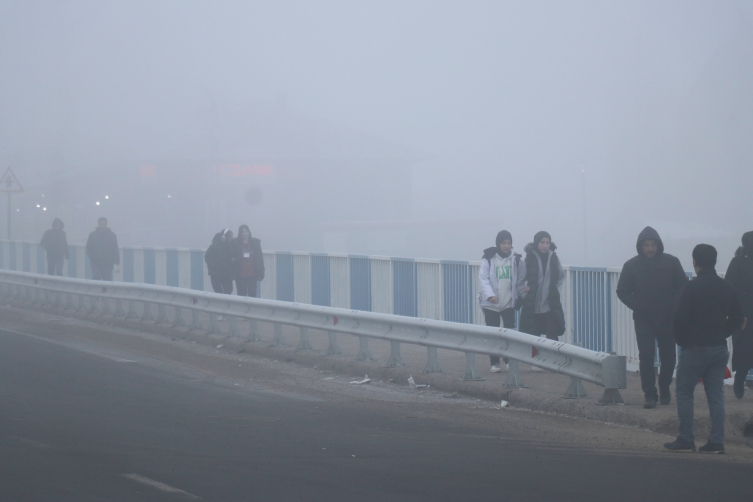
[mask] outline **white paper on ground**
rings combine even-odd
[[[368,374],[366,374],[363,380],[357,381],[359,380],[351,381],[350,384],[354,384],[359,385],[368,383],[372,380],[368,377]]]

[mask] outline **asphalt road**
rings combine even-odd
[[[597,501],[614,500],[751,500],[750,463],[729,461],[720,456],[639,452],[633,449],[583,447],[568,422],[537,414],[520,415],[509,423],[499,417],[503,410],[467,410],[462,413],[444,413],[441,404],[393,402],[359,399],[332,399],[315,392],[274,392],[261,385],[239,385],[237,380],[212,376],[183,364],[120,351],[111,347],[63,342],[53,331],[31,327],[0,327],[0,501],[157,501],[204,500],[213,501],[508,500]],[[589,423],[594,435],[647,434],[643,432]]]

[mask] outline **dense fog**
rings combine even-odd
[[[83,243],[99,216],[106,216],[122,245],[205,248],[220,229],[246,223],[265,249],[477,260],[502,228],[511,230],[518,253],[539,229],[550,231],[563,264],[615,267],[635,254],[635,240],[642,227],[652,225],[689,271],[691,247],[702,241],[718,246],[721,269],[725,269],[743,232],[753,229],[753,211],[749,196],[753,179],[753,4],[747,1],[546,2],[464,1],[213,1],[41,2],[1,0],[0,13],[0,168],[12,167],[26,192],[12,195],[12,240],[38,241],[56,216],[64,220],[70,243]],[[6,239],[6,194],[0,194],[0,238]]]

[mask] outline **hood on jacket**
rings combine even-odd
[[[52,227],[50,227],[54,229],[56,224],[59,223],[60,225],[60,227],[61,231],[64,227],[64,224],[60,218],[56,218],[53,220]]]
[[[527,254],[532,252],[537,251],[537,245],[532,242],[526,245],[524,249],[525,253],[527,253]],[[554,253],[556,251],[557,247],[555,243],[551,242],[550,246],[550,250]]]
[[[223,229],[223,230],[217,233],[214,237],[212,241],[213,244],[220,244],[224,242],[228,243],[231,242],[226,239],[224,239],[225,235],[229,232],[229,229]]]
[[[497,252],[498,248],[493,247],[489,247],[483,251],[483,259],[490,260],[494,257]],[[513,249],[511,252],[511,256],[520,256],[520,255],[516,253],[515,253]]]
[[[647,225],[640,233],[637,240],[636,248],[638,255],[644,256],[643,255],[641,247],[643,242],[644,241],[649,239],[657,241],[657,256],[662,254],[664,252],[664,248],[663,243],[657,231],[651,227]]]
[[[753,256],[753,231],[749,231],[744,233],[742,237],[742,243],[743,245],[736,250],[735,256],[741,256],[745,257],[748,256]]]

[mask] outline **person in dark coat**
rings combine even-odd
[[[694,413],[694,389],[702,378],[710,413],[711,425],[708,442],[698,450],[705,453],[725,453],[723,444],[725,417],[724,382],[728,359],[727,338],[738,328],[745,328],[746,321],[743,315],[739,298],[735,288],[717,275],[715,268],[717,257],[717,249],[707,244],[698,244],[693,251],[693,263],[697,277],[684,286],[673,318],[673,333],[677,343],[681,348],[677,370],[676,390],[679,433],[676,441],[664,444],[665,448],[675,451],[695,451],[695,444],[693,427]]]
[[[669,404],[671,400],[670,387],[676,363],[676,347],[672,332],[672,321],[680,291],[689,280],[676,256],[664,252],[664,246],[657,231],[648,226],[640,232],[636,245],[638,255],[625,262],[619,278],[616,291],[619,298],[626,306],[632,310],[639,353],[639,365],[642,387],[645,397],[644,408],[654,409],[658,400],[663,404]],[[659,378],[659,392],[657,394],[654,362],[657,343],[661,367]]]
[[[205,260],[213,289],[215,293],[232,294],[234,273],[233,264],[231,260],[231,245],[233,238],[233,232],[228,229],[225,229],[215,235],[211,244],[205,254]]]
[[[238,235],[232,242],[231,249],[231,260],[233,264],[237,293],[240,296],[244,296],[257,297],[257,282],[263,280],[265,273],[263,257],[260,240],[252,237],[248,225],[240,225]]]
[[[69,259],[69,250],[66,237],[66,233],[63,231],[64,225],[60,218],[55,218],[51,229],[47,230],[43,235],[40,245],[45,249],[48,266],[48,274],[62,276],[63,274],[63,265],[64,259]]]
[[[744,316],[748,319],[753,319],[753,231],[745,233],[742,238],[742,245],[736,252],[728,267],[725,278],[737,291],[740,298]],[[739,330],[732,335],[733,344],[732,365],[732,370],[735,371],[734,392],[737,398],[741,399],[744,394],[746,377],[753,365],[753,322],[748,322],[746,328]]]
[[[551,240],[551,235],[543,230],[535,234],[533,242],[526,245],[524,249],[526,253],[525,264],[527,285],[529,289],[523,301],[520,320],[520,331],[538,336],[543,334],[549,339],[557,341],[565,331],[564,310],[562,306],[559,289],[564,281],[565,275],[559,259],[555,252],[557,247]]]
[[[98,219],[98,227],[89,235],[86,246],[86,253],[89,258],[92,270],[94,280],[102,280],[111,281],[113,276],[113,267],[120,264],[120,257],[118,244],[116,235],[107,225],[108,223],[106,218],[102,217]]]

